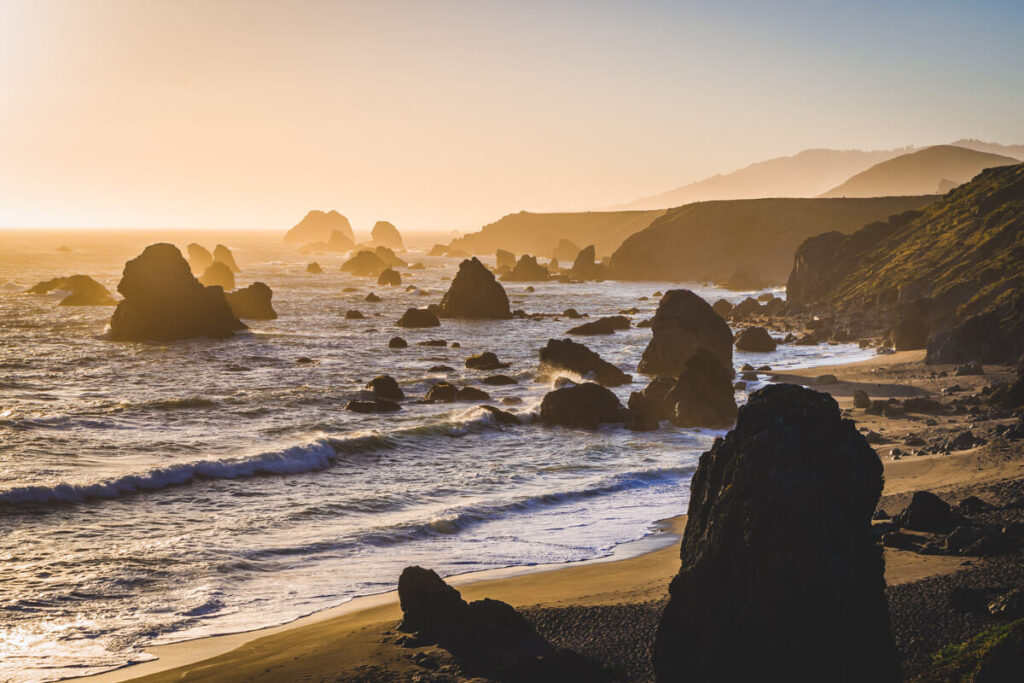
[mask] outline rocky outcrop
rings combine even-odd
[[[388,268],[404,268],[408,266],[407,262],[400,258],[389,248],[382,246],[377,246],[373,252]]]
[[[375,252],[363,250],[358,252],[351,258],[341,265],[341,271],[349,273],[356,276],[365,277],[377,277],[385,270],[390,267]]]
[[[661,299],[652,324],[653,335],[638,366],[638,371],[649,376],[663,376],[676,377],[683,369],[687,360],[701,348],[707,349],[726,367],[732,367],[733,336],[730,328],[708,303],[689,290],[669,290]]]
[[[271,288],[262,282],[256,282],[246,287],[225,294],[226,299],[235,316],[240,319],[272,320],[278,317],[271,303],[273,294]]]
[[[963,363],[970,362],[1012,364],[1024,351],[1024,295],[1018,295],[988,311],[967,318],[951,328],[934,334],[927,342],[926,363]]]
[[[235,281],[234,274],[228,265],[220,261],[214,261],[203,273],[198,279],[201,284],[205,286],[216,286],[220,287],[226,292],[235,289]]]
[[[602,264],[596,262],[596,253],[594,245],[590,245],[579,251],[567,276],[571,279],[584,281],[601,280],[608,278],[608,269]]]
[[[214,256],[204,247],[197,243],[190,243],[187,247],[188,260],[193,273],[202,273],[214,262]]]
[[[436,327],[440,326],[440,322],[436,315],[428,309],[408,308],[396,323],[398,327],[415,328]]]
[[[775,340],[768,332],[765,328],[757,326],[744,328],[736,337],[735,346],[737,350],[752,352],[772,352],[776,350],[777,344]]]
[[[316,262],[312,262],[307,265],[306,272],[310,274],[322,274],[323,271],[320,265]]]
[[[496,267],[499,271],[504,270],[511,271],[514,267],[516,263],[516,258],[513,253],[502,249],[497,249],[495,253],[496,257]]]
[[[386,247],[392,250],[402,250],[404,247],[401,235],[396,227],[391,223],[387,221],[377,221],[371,231],[371,239],[377,245]]]
[[[484,370],[491,370],[508,368],[511,364],[502,362],[499,359],[493,352],[488,351],[468,357],[465,361],[465,367],[469,369]]]
[[[691,484],[691,497],[681,552],[682,566],[670,585],[670,598],[655,637],[653,663],[659,681],[700,681],[709,683],[758,680],[872,682],[900,680],[899,665],[889,626],[881,550],[871,539],[871,520],[882,489],[882,464],[852,421],[842,419],[837,403],[830,396],[792,385],[777,384],[754,393],[740,412],[736,427],[702,456]]]
[[[301,221],[288,231],[284,237],[284,242],[292,244],[306,244],[314,242],[326,242],[330,239],[332,231],[338,231],[353,244],[355,237],[349,221],[345,217],[334,210],[325,213],[319,210],[311,210]]]
[[[68,293],[58,304],[62,306],[79,306],[114,305],[118,302],[105,287],[91,277],[84,275],[74,275],[72,276],[60,277],[39,283],[26,291],[31,294],[47,294],[54,291],[63,291]]]
[[[552,253],[552,260],[556,261],[562,261],[567,262],[575,260],[580,252],[580,247],[569,240],[563,238],[559,240]]]
[[[896,516],[895,521],[904,528],[917,531],[940,533],[949,533],[964,519],[950,505],[934,494],[927,491],[918,491],[913,494],[911,501],[903,511]]]
[[[148,246],[138,257],[127,262],[118,289],[124,298],[118,305],[111,319],[110,339],[137,341],[169,341],[198,337],[223,338],[233,336],[234,331],[246,328],[234,315],[220,287],[205,287],[192,275],[189,265],[173,245],[161,243]]]
[[[568,372],[593,381],[605,386],[618,386],[631,383],[633,378],[610,363],[604,360],[595,352],[583,345],[567,339],[561,340],[551,339],[539,353],[539,373],[542,378],[556,376],[561,372]]]
[[[532,282],[547,281],[550,277],[550,273],[547,268],[538,264],[536,258],[525,254],[520,257],[515,266],[509,273],[501,278],[503,281],[516,282]]]
[[[440,302],[441,316],[452,318],[481,319],[507,319],[511,317],[508,297],[504,289],[494,276],[479,260],[475,258],[463,260],[449,288]]]
[[[233,254],[229,248],[222,244],[217,244],[215,247],[212,255],[214,262],[220,262],[226,265],[234,273],[239,273],[240,269],[235,261]]]
[[[630,320],[624,316],[621,315],[617,316],[603,317],[596,320],[571,328],[567,334],[588,336],[586,335],[603,335],[612,334],[617,330],[624,330],[630,328]]]
[[[378,397],[396,401],[403,400],[405,397],[404,393],[394,378],[388,375],[380,375],[371,380],[367,385],[366,388]]]
[[[677,378],[655,377],[642,392],[634,393],[629,402],[630,408],[657,421],[668,420],[678,427],[723,429],[731,426],[735,422],[737,411],[733,383],[734,374],[731,368],[721,364],[717,357],[707,350],[702,348],[689,358]]]
[[[542,400],[540,411],[540,420],[545,424],[595,429],[599,424],[607,423],[626,422],[627,413],[614,393],[599,384],[587,382],[582,384],[567,386],[547,393]]]
[[[401,276],[396,270],[389,268],[384,269],[378,277],[377,284],[381,286],[397,286],[401,285]]]

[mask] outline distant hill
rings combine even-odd
[[[903,195],[942,194],[972,178],[986,168],[1017,164],[1019,160],[1011,157],[950,145],[940,145],[926,148],[881,162],[858,174],[819,196],[824,197],[869,197]]]
[[[644,230],[627,239],[613,254],[610,265],[612,278],[628,280],[723,281],[741,269],[751,268],[769,283],[783,283],[792,268],[794,254],[798,245],[810,236],[829,230],[848,232],[889,215],[923,207],[936,200],[934,196],[851,199],[774,198],[693,203],[670,210]]]
[[[618,209],[650,209],[674,207],[698,201],[779,197],[814,197],[842,182],[854,174],[913,149],[909,148],[873,151],[818,149],[805,150],[795,155],[762,161],[730,173],[717,175],[662,193],[645,197],[611,208]]]
[[[648,211],[592,212],[564,213],[530,213],[525,211],[508,215],[493,223],[484,226],[480,231],[452,240],[450,247],[469,253],[492,255],[498,249],[504,249],[518,255],[527,254],[548,258],[563,239],[581,246],[595,245],[598,257],[610,254],[629,236],[647,227],[654,220],[664,214],[664,210]]]

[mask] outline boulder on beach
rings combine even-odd
[[[199,282],[205,286],[216,286],[220,287],[226,292],[235,289],[235,281],[234,274],[228,265],[220,261],[214,261],[198,278]]]
[[[377,245],[383,246],[393,250],[402,250],[404,247],[401,235],[396,227],[391,223],[387,221],[377,221],[371,231],[371,239]]]
[[[670,585],[670,597],[657,630],[652,660],[658,681],[722,682],[776,680],[809,682],[827,680],[888,682],[900,681],[899,659],[890,630],[881,548],[872,541],[871,522],[882,488],[882,464],[852,421],[844,420],[833,397],[796,386],[779,384],[755,392],[740,410],[736,427],[703,454],[693,479],[679,572]]]
[[[395,269],[387,268],[382,271],[378,277],[377,284],[380,286],[397,286],[401,285],[401,276]]]
[[[650,376],[679,376],[688,358],[702,348],[709,350],[723,366],[732,367],[733,335],[728,325],[712,308],[707,302],[689,290],[669,290],[661,299],[652,324],[652,338],[644,352],[637,371]]]
[[[284,242],[292,244],[306,244],[314,242],[326,242],[331,238],[332,231],[339,231],[349,242],[354,243],[354,233],[347,218],[334,210],[327,212],[312,209],[301,221],[288,231],[284,237]]]
[[[28,289],[26,293],[35,294],[46,294],[56,291],[68,292],[67,296],[63,297],[58,304],[62,306],[79,306],[114,305],[118,302],[105,287],[91,277],[84,275],[73,275],[53,279],[39,283]]]
[[[631,383],[632,377],[610,363],[602,359],[599,355],[582,344],[566,339],[560,340],[550,338],[546,345],[539,351],[539,374],[543,377],[555,376],[564,370],[581,377],[591,379],[604,386],[618,386]]]
[[[764,312],[762,304],[752,297],[747,297],[732,307],[730,314],[730,319],[734,321],[739,321],[754,315],[759,315]]]
[[[495,254],[496,258],[496,269],[510,271],[514,268],[517,259],[513,253],[503,249],[497,249]]]
[[[263,282],[256,282],[246,287],[225,294],[226,300],[237,318],[241,319],[272,320],[278,317],[271,303],[273,294],[272,289]]]
[[[480,319],[507,319],[511,317],[508,297],[504,289],[494,276],[476,257],[462,261],[452,283],[440,302],[441,316],[451,318]]]
[[[233,313],[220,287],[205,287],[192,275],[190,267],[177,248],[170,244],[161,243],[148,246],[139,256],[127,262],[118,289],[124,298],[118,305],[110,321],[110,338],[114,340],[147,341],[169,341],[198,337],[224,338],[233,336],[234,331],[246,328]]]
[[[310,262],[306,268],[306,272],[310,274],[322,274],[323,271],[320,265],[316,262]]]
[[[757,326],[744,328],[736,337],[735,346],[737,350],[752,352],[772,352],[776,350],[777,343],[765,328]]]
[[[913,495],[909,504],[896,516],[895,521],[904,528],[917,531],[937,533],[948,533],[964,519],[947,503],[933,493],[926,491],[917,491]]]
[[[595,429],[599,424],[626,422],[627,412],[615,394],[601,385],[591,382],[566,386],[547,393],[542,400],[540,411],[540,420],[545,424]]]
[[[630,328],[630,320],[622,315],[605,317],[574,327],[568,330],[567,334],[587,336],[590,335],[603,335],[612,334],[617,330],[624,330]]]
[[[190,243],[187,247],[188,260],[191,269],[193,273],[202,273],[214,262],[214,257],[209,250],[197,243]]]
[[[229,248],[222,244],[217,244],[215,247],[212,255],[214,262],[220,262],[226,265],[234,273],[239,273],[240,269],[235,261],[233,254]]]
[[[383,271],[389,267],[374,251],[363,250],[358,252],[351,258],[341,265],[341,271],[349,273],[356,276],[367,277],[377,277]]]
[[[550,279],[550,273],[547,268],[539,264],[534,256],[523,254],[519,259],[513,269],[507,274],[502,277],[502,281],[517,282],[535,282],[546,281]]]
[[[494,353],[488,351],[468,357],[465,362],[465,367],[469,369],[484,370],[502,369],[508,368],[511,364],[501,362]]]
[[[395,379],[388,375],[381,375],[372,379],[365,387],[378,397],[395,401],[404,399],[405,395]]]
[[[398,327],[415,328],[436,327],[440,326],[440,322],[437,316],[430,309],[408,308],[396,323]]]
[[[575,258],[572,266],[566,275],[571,279],[585,281],[606,279],[608,276],[607,266],[596,262],[596,253],[594,245],[590,245],[579,251]]]

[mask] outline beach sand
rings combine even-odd
[[[422,649],[441,672],[452,669],[448,654],[435,648],[407,649],[396,644],[395,628],[401,616],[395,592],[365,598],[274,628],[157,647],[150,651],[160,659],[82,680],[99,681],[283,681],[440,680],[412,660],[410,655]],[[645,660],[669,582],[679,568],[678,539],[686,522],[684,515],[668,521],[663,535],[651,543],[662,547],[630,557],[541,568],[500,570],[450,579],[468,601],[485,597],[503,600],[522,610],[546,638],[562,632],[561,646],[595,645],[585,654],[594,655],[640,679],[649,676]],[[885,445],[876,446],[885,466],[885,487],[880,507],[896,513],[916,490],[948,491],[947,499],[1003,483],[1024,481],[1024,458],[1019,447],[998,453],[985,446],[946,455],[915,456],[892,460]],[[842,408],[851,408],[853,390],[863,388],[874,398],[936,395],[953,382],[974,391],[994,377],[931,377],[939,368],[923,365],[923,350],[878,356],[858,363],[796,371],[778,375],[774,380],[807,383],[836,397]],[[926,612],[927,605],[915,605],[910,588],[982,563],[960,556],[924,555],[886,548],[886,576],[891,601],[908,601],[907,611]],[[909,434],[927,427],[924,415],[893,419],[857,412],[852,417],[862,426],[877,431],[897,445]],[[971,415],[955,415],[927,429],[956,430],[973,423]],[[836,374],[838,383],[814,385],[814,377]],[[895,632],[899,643],[902,619],[893,616]],[[922,652],[911,652],[905,656],[920,659]]]

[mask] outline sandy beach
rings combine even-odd
[[[151,681],[434,680],[417,677],[427,670],[411,658],[411,650],[396,644],[395,628],[401,616],[396,591],[359,599],[276,628],[204,639],[153,648],[154,661],[83,679],[97,683],[130,680]],[[558,644],[577,647],[591,641],[590,653],[604,649],[603,659],[639,678],[646,676],[644,659],[669,583],[678,569],[678,539],[685,525],[685,515],[667,521],[664,532],[645,541],[654,548],[632,556],[551,567],[514,568],[452,578],[467,601],[487,597],[503,600],[523,611],[540,631],[571,633],[565,626],[586,614],[586,620],[599,622],[588,634]],[[897,512],[915,490],[948,494],[947,499],[1015,484],[1024,478],[1024,461],[1018,450],[1007,452],[985,446],[944,455],[925,455],[892,459],[889,446],[875,446],[884,463],[886,482],[879,508]],[[992,373],[984,377],[934,377],[946,368],[923,365],[923,351],[882,355],[853,364],[793,371],[774,380],[815,384],[815,378],[834,373],[838,381],[815,387],[833,394],[844,409],[851,408],[853,389],[863,388],[874,398],[903,397],[939,394],[944,384],[978,386],[992,379]],[[886,548],[886,576],[891,602],[906,599],[911,589],[947,577],[967,567],[979,572],[987,562],[961,556],[931,555]],[[854,416],[859,425],[885,435],[894,444],[901,443],[925,418],[894,419],[857,412]],[[450,657],[442,650],[424,647],[432,671],[451,666]],[[973,419],[968,415],[949,418],[940,428],[954,430]],[[898,643],[902,641],[900,615],[892,614]],[[1009,372],[1006,368],[990,368],[988,373]],[[907,612],[925,609],[912,603]]]

